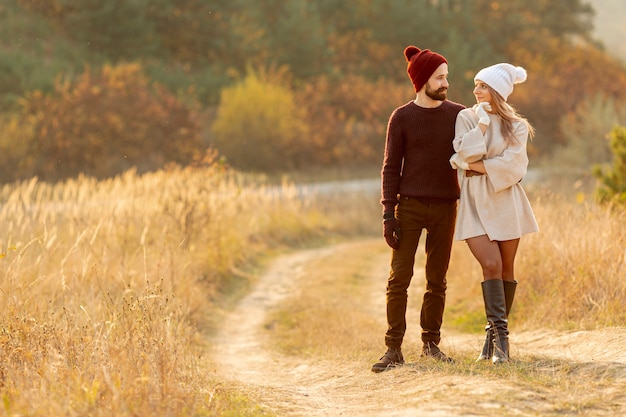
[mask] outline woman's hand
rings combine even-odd
[[[486,102],[480,102],[474,109],[476,114],[479,118],[479,124],[482,124],[486,126],[489,126],[490,122],[490,120],[489,116],[487,112],[492,110],[490,103]]]
[[[484,174],[488,174],[487,173],[483,160],[481,160],[468,164],[468,170],[470,170]]]

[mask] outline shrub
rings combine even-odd
[[[105,66],[97,73],[88,69],[75,81],[58,79],[53,93],[48,95],[38,91],[31,92],[23,101],[23,125],[32,128],[30,173],[45,179],[56,180],[74,176],[81,173],[100,178],[114,175],[132,167],[141,172],[157,169],[169,162],[186,164],[197,154],[202,153],[200,129],[195,110],[191,105],[185,105],[161,86],[149,83],[138,64],[123,64],[116,66]]]
[[[13,114],[8,114],[0,116],[0,183],[12,181],[16,179],[29,177],[31,173],[33,155],[30,151],[33,134],[32,130],[32,126],[21,123],[19,115]]]
[[[596,190],[596,197],[600,203],[613,202],[617,202],[622,204],[626,204],[626,127],[620,126],[616,126],[611,132],[610,136],[611,138],[610,145],[613,156],[612,167],[604,169],[600,166],[594,167],[594,175],[600,182]]]
[[[304,108],[296,103],[293,92],[287,86],[287,77],[285,71],[257,72],[250,70],[245,78],[239,83],[222,91],[216,117],[211,127],[213,138],[213,146],[235,167],[248,170],[272,171],[299,168],[306,162],[309,127],[306,122]]]

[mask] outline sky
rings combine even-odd
[[[595,23],[595,36],[605,44],[607,51],[619,58],[626,63],[626,42],[623,41],[626,39],[626,0],[588,0],[588,3],[592,5],[596,12]]]

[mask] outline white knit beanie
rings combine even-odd
[[[474,81],[479,80],[487,84],[501,95],[504,99],[506,101],[508,97],[513,91],[514,84],[523,83],[527,78],[527,73],[524,68],[506,63],[499,63],[480,70],[474,78]]]

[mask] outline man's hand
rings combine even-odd
[[[460,156],[456,153],[454,154],[453,154],[449,161],[452,168],[457,169],[470,170],[469,165],[466,161],[462,160]]]
[[[386,212],[383,217],[383,235],[389,247],[395,250],[399,249],[399,242],[401,238],[401,232],[399,222],[395,217],[394,212]]]
[[[476,114],[479,118],[479,124],[483,124],[487,126],[490,124],[490,120],[489,116],[487,112],[492,110],[491,109],[490,103],[486,102],[480,102],[475,108],[475,112]]]

